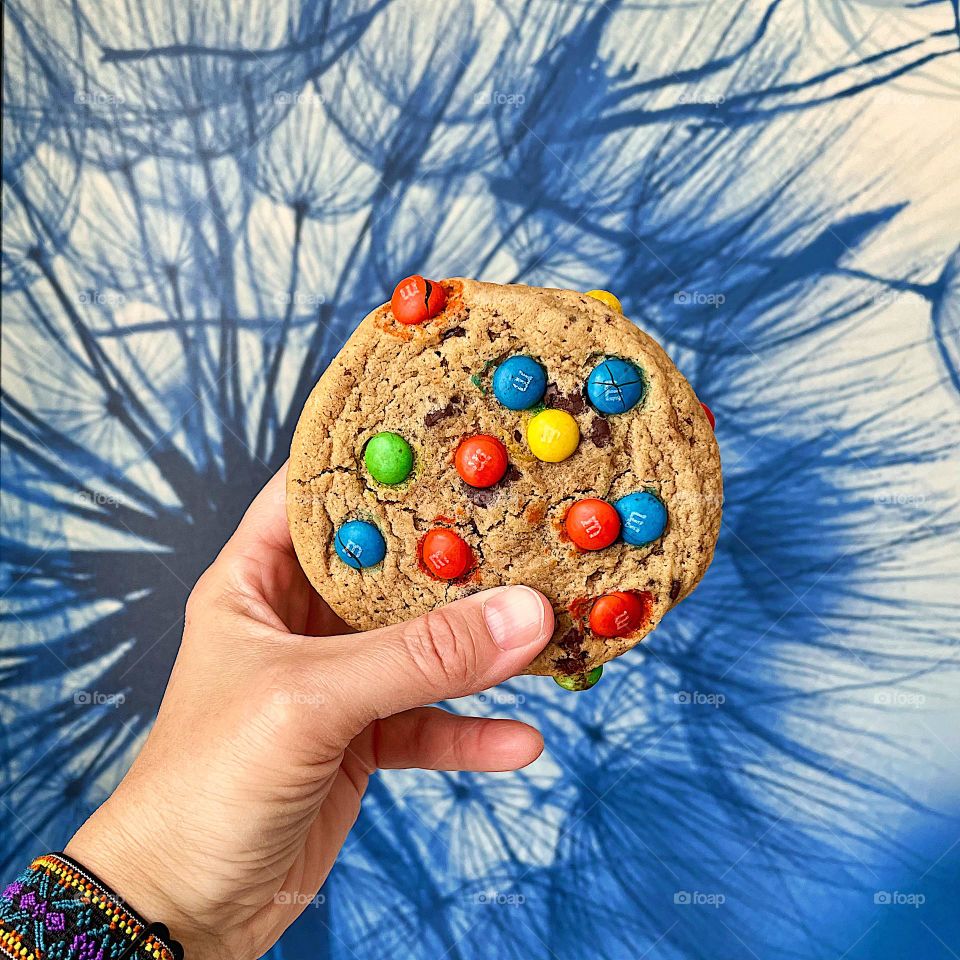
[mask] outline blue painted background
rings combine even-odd
[[[611,666],[595,690],[575,697],[538,678],[519,680],[454,708],[523,717],[544,729],[547,754],[519,775],[391,773],[374,780],[358,826],[327,886],[271,956],[297,958],[944,958],[960,954],[960,746],[957,695],[960,367],[960,68],[957,0],[735,0],[654,2],[279,0],[216,4],[175,0],[12,0],[5,7],[3,214],[3,638],[0,759],[3,873],[63,842],[120,778],[153,718],[178,644],[184,598],[257,489],[284,459],[303,398],[357,321],[410,272],[616,291],[630,316],[661,341],[718,417],[727,502],[717,558],[703,583],[645,644]]]

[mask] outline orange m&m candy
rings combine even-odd
[[[564,527],[571,541],[579,548],[585,550],[600,550],[612,544],[619,535],[621,525],[618,513],[614,507],[605,501],[594,498],[587,498],[576,502],[569,509],[564,519]]]
[[[437,527],[428,531],[421,541],[421,559],[424,566],[432,575],[438,578],[448,580],[456,579],[466,573],[473,561],[473,555],[470,546],[455,532],[447,528]]]
[[[609,638],[626,636],[641,628],[649,617],[649,600],[645,595],[629,592],[614,592],[600,597],[594,603],[589,615],[589,627],[596,635]]]
[[[441,284],[430,281],[419,275],[413,275],[404,279],[396,286],[391,299],[391,309],[397,321],[406,325],[416,325],[436,316],[442,311],[446,303],[446,294]]]
[[[508,467],[508,454],[504,445],[498,438],[488,435],[475,435],[462,441],[455,454],[455,467],[462,480],[473,487],[486,488],[494,485],[502,479]]]

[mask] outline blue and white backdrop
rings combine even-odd
[[[120,778],[154,717],[178,644],[184,598],[257,489],[284,459],[303,398],[359,318],[410,272],[616,291],[630,316],[661,341],[717,416],[728,498],[717,559],[701,586],[641,648],[611,666],[595,690],[575,697],[538,678],[520,680],[452,708],[523,717],[545,730],[546,756],[520,775],[390,773],[373,782],[360,822],[326,888],[270,956],[277,958],[846,958],[956,958],[960,950],[960,747],[957,691],[960,378],[960,63],[957,0],[339,0],[10,0],[5,6],[3,164],[3,619],[0,817],[4,875],[38,851],[59,847]]]

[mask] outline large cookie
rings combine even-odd
[[[517,582],[533,586],[549,597],[557,616],[553,640],[528,668],[529,673],[577,678],[639,643],[700,580],[711,560],[720,525],[722,490],[719,452],[709,419],[690,386],[658,344],[605,301],[572,291],[454,279],[433,283],[408,277],[391,300],[364,319],[312,391],[291,444],[287,512],[298,557],[312,584],[341,618],[361,630],[399,622],[481,589]]]

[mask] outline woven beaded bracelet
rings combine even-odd
[[[171,937],[164,923],[147,923],[86,869],[61,853],[52,853],[36,858],[22,875],[0,893],[0,956],[14,960],[35,960],[55,956],[68,956],[83,960],[183,960],[183,947]]]

